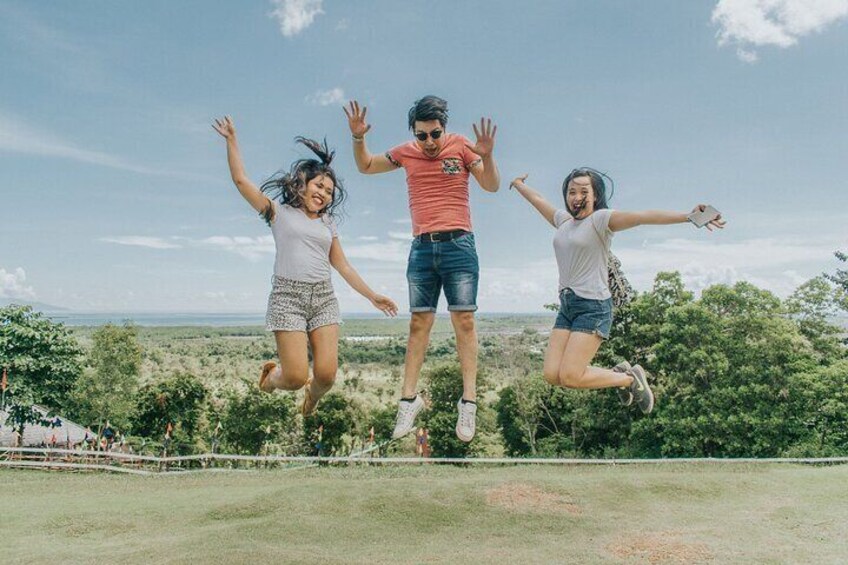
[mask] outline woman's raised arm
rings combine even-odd
[[[526,185],[525,182],[529,175],[526,174],[513,180],[510,184],[510,188],[514,188],[529,202],[536,208],[539,212],[552,226],[557,227],[554,221],[554,216],[557,209],[543,197],[540,193]]]
[[[230,116],[226,116],[222,119],[216,119],[212,126],[227,141],[227,155],[230,172],[234,183],[245,200],[259,213],[265,212],[271,204],[270,199],[260,191],[258,187],[250,180],[246,174],[238,146],[234,124]]]

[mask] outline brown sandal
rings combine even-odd
[[[263,365],[258,384],[259,389],[264,392],[268,393],[272,393],[275,389],[275,388],[266,389],[264,386],[270,374],[276,367],[276,363],[272,361],[268,361]]]

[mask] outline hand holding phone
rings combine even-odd
[[[717,209],[710,205],[698,205],[686,218],[697,227],[701,228],[714,222],[714,226],[721,228],[725,222],[719,221],[721,214]]]

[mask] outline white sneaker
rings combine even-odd
[[[476,429],[476,415],[477,407],[476,403],[468,402],[463,402],[461,398],[457,403],[458,413],[459,413],[455,431],[458,438],[462,441],[468,443],[473,439]]]
[[[413,402],[400,400],[394,430],[392,434],[392,439],[398,439],[410,433],[415,430],[415,419],[425,405],[419,393]]]

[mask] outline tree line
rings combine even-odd
[[[542,380],[540,352],[523,351],[506,362],[516,375],[507,385],[486,375],[486,357],[497,358],[498,341],[487,338],[481,345],[479,439],[466,445],[454,437],[455,403],[461,391],[460,373],[448,343],[423,374],[430,405],[420,424],[428,428],[433,456],[506,455],[520,457],[731,457],[842,456],[848,454],[848,352],[843,330],[831,321],[838,312],[848,312],[848,272],[841,270],[805,282],[786,300],[746,282],[708,287],[696,298],[676,273],[659,273],[652,288],[616,311],[612,336],[602,347],[597,362],[608,367],[625,358],[650,370],[658,405],[649,417],[620,405],[613,391],[582,391],[550,387]],[[260,393],[251,374],[241,387],[212,392],[199,376],[185,371],[165,372],[142,384],[139,378],[143,352],[135,325],[103,325],[92,332],[90,347],[82,347],[66,327],[25,306],[0,308],[0,364],[9,374],[4,406],[9,416],[4,425],[20,430],[43,418],[31,408],[35,403],[101,432],[106,424],[124,432],[135,444],[155,451],[168,444],[171,452],[188,453],[216,450],[234,453],[342,454],[362,446],[372,432],[379,442],[390,435],[395,411],[394,401],[375,406],[341,390],[328,393],[313,416],[301,418],[292,395]],[[377,348],[343,342],[341,354],[352,362],[401,364],[404,352],[401,342],[393,339]],[[383,454],[399,448],[384,444]]]

